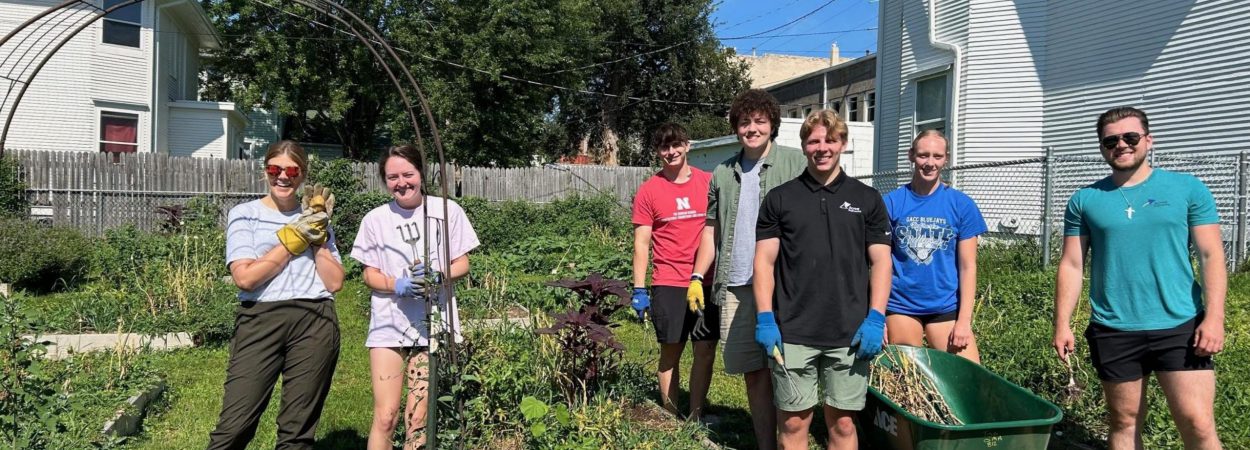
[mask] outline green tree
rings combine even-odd
[[[465,165],[528,165],[535,156],[549,157],[576,152],[594,153],[607,163],[642,161],[636,142],[660,121],[724,116],[729,98],[747,85],[743,67],[730,61],[726,50],[721,49],[708,20],[711,1],[641,0],[345,0],[340,2],[376,28],[406,60],[428,98],[449,158]],[[331,18],[298,5],[282,4],[281,9],[248,0],[201,0],[225,41],[222,49],[211,54],[206,65],[207,97],[276,108],[286,117],[286,138],[344,144],[346,156],[357,159],[371,158],[375,149],[390,143],[415,139],[395,88],[367,50]],[[627,96],[715,103],[707,106],[628,100]],[[425,139],[430,137],[421,118]]]
[[[594,154],[600,161],[610,164],[643,164],[650,160],[650,152],[642,145],[651,129],[665,121],[675,121],[697,126],[694,131],[707,135],[709,122],[726,115],[733,96],[749,87],[745,64],[730,58],[732,51],[721,47],[709,19],[713,6],[711,0],[616,0],[602,3],[605,15],[602,24],[606,38],[601,43],[609,56],[603,63],[586,69],[587,89],[605,96],[563,96],[558,108],[559,118],[567,131],[570,144],[569,152]],[[687,104],[651,100],[675,100],[702,104]]]

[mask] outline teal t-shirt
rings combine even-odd
[[[1117,330],[1130,331],[1155,330],[1173,328],[1196,316],[1203,308],[1201,287],[1196,281],[1190,257],[1191,227],[1220,223],[1213,196],[1205,185],[1194,176],[1155,168],[1145,181],[1134,186],[1119,188],[1107,177],[1079,190],[1069,200],[1064,219],[1066,236],[1088,236],[1091,255],[1090,295],[1092,307],[1091,321]]]

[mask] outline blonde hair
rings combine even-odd
[[[828,134],[826,138],[837,136],[841,142],[846,142],[848,137],[848,128],[846,123],[836,112],[827,109],[823,109],[810,113],[804,121],[800,129],[800,137],[802,141],[806,141],[814,129],[818,126],[825,126]]]
[[[913,139],[908,151],[909,155],[915,154],[919,142],[925,138],[934,137],[942,139],[944,143],[944,149],[948,143],[947,139],[941,131],[936,129],[928,129],[921,132]]]

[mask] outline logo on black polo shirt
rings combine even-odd
[[[946,250],[956,234],[944,218],[934,217],[919,217],[911,216],[904,219],[904,223],[900,223],[895,230],[898,241],[908,258],[920,264],[927,265],[931,263],[933,254],[939,250]]]
[[[861,213],[861,209],[852,205],[848,202],[844,201],[842,205],[839,208],[847,211],[853,213]]]

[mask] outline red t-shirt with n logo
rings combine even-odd
[[[669,181],[660,172],[651,177],[641,185],[634,199],[633,205],[632,224],[639,226],[650,226],[652,230],[652,256],[654,267],[652,278],[652,285],[687,287],[701,235],[706,220],[710,174],[695,167],[690,167],[691,175],[688,181],[679,184]]]

